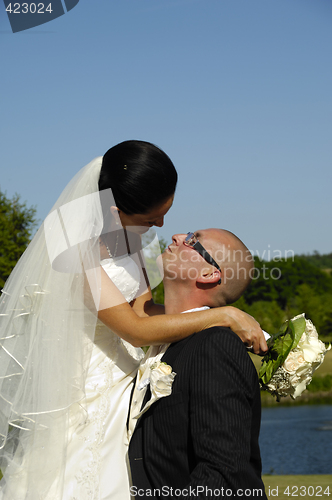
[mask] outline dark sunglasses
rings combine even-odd
[[[194,233],[190,232],[188,232],[184,242],[185,245],[192,248],[198,252],[208,263],[215,267],[221,272],[221,270],[219,266],[213,258],[206,250],[195,235]],[[218,284],[221,284],[221,279],[219,279]]]

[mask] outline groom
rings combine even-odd
[[[229,328],[213,327],[168,346],[152,347],[141,368],[133,394],[128,425],[131,438],[129,453],[132,481],[131,493],[135,498],[196,498],[203,499],[212,498],[252,496],[266,499],[261,474],[261,460],[258,442],[260,423],[260,394],[257,374],[242,342]],[[253,263],[250,252],[236,236],[226,230],[208,229],[193,233],[174,235],[172,243],[162,255],[164,269],[165,309],[166,314],[174,314],[190,310],[227,305],[237,300],[249,284]],[[163,365],[158,370],[150,363],[160,360],[170,366]],[[152,391],[153,399],[160,398],[150,405]]]

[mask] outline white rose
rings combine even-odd
[[[305,360],[301,352],[291,351],[282,365],[285,370],[289,373],[293,373],[297,371],[305,362]]]
[[[312,367],[313,366],[309,363],[306,363],[301,366],[300,366],[296,372],[296,373],[301,379],[302,380],[306,377],[310,376],[311,377],[313,372]]]
[[[162,371],[166,368],[162,368],[159,364],[159,366],[151,370],[150,379],[150,385],[152,394],[157,397],[163,397],[171,394],[173,379],[174,381],[175,373],[171,370],[166,374]],[[164,365],[167,369],[169,365]]]
[[[306,332],[304,332],[301,337],[299,341],[299,345],[303,343],[307,342],[307,336]]]
[[[166,364],[167,363],[161,363],[158,367],[158,368],[164,375],[168,375],[172,373],[172,368],[171,366]]]
[[[303,352],[304,359],[308,362],[312,363],[320,359],[320,354],[324,352],[325,352],[325,345],[319,340],[314,337],[310,337],[307,342],[308,343],[302,343],[301,348]]]
[[[134,418],[136,419],[138,418],[149,409],[152,404],[161,398],[168,396],[172,393],[172,386],[176,373],[172,371],[172,367],[163,362],[155,361],[151,358],[149,365],[149,377],[145,380],[150,384],[151,396],[150,400],[146,403],[144,407]],[[147,385],[145,383],[144,387]]]

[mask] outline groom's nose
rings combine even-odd
[[[182,244],[187,235],[188,234],[184,234],[180,233],[181,234],[176,234],[172,236],[172,241],[178,246]]]

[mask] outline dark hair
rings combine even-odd
[[[171,159],[160,149],[151,143],[143,141],[129,140],[121,143],[108,150],[103,157],[99,181],[99,191],[111,188],[116,206],[127,215],[138,214],[144,214],[174,194],[177,181],[177,173]]]

